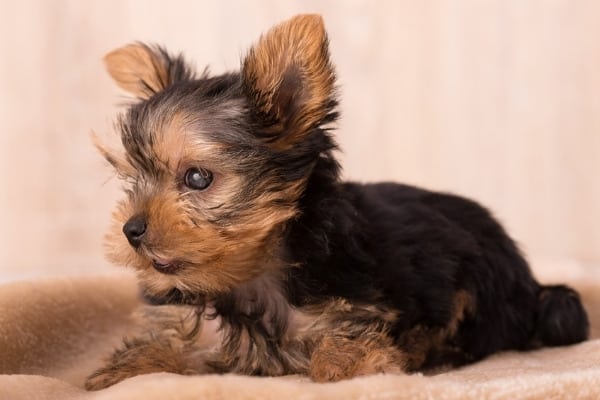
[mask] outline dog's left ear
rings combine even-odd
[[[332,113],[336,103],[334,94],[335,78],[334,70],[329,60],[328,41],[322,18],[318,15],[299,15],[274,27],[263,36],[242,61],[242,72],[243,88],[253,107],[257,118],[266,126],[263,133],[278,148],[284,150],[300,141],[314,129],[333,118]]]
[[[105,56],[104,61],[108,72],[115,81],[119,87],[143,100],[147,99],[178,81],[193,79],[194,75],[181,56],[172,57],[164,48],[157,46],[151,46],[141,43],[134,43],[112,51]]]

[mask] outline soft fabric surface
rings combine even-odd
[[[102,391],[88,393],[82,389],[84,378],[102,364],[102,358],[108,355],[124,335],[133,331],[134,322],[130,315],[139,305],[135,283],[131,276],[123,274],[93,278],[76,278],[6,284],[0,287],[0,375],[0,399],[188,399],[308,399],[329,398],[352,399],[465,399],[498,398],[554,399],[571,398],[600,399],[600,342],[598,329],[600,308],[600,281],[569,282],[581,292],[592,322],[592,340],[575,346],[547,349],[526,353],[513,352],[495,355],[479,363],[433,376],[416,375],[378,375],[329,384],[314,384],[304,377],[262,378],[230,375],[184,376],[163,373],[134,377]]]

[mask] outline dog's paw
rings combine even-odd
[[[348,371],[348,369],[341,365],[333,363],[321,363],[317,367],[313,365],[309,371],[309,376],[314,382],[318,382],[322,383],[327,382],[336,382],[341,380],[348,379],[352,377],[352,373]]]
[[[333,382],[354,377],[356,366],[359,361],[364,355],[362,350],[355,341],[350,340],[343,337],[325,337],[317,348],[312,354],[309,374],[312,380],[318,382]]]
[[[403,371],[404,360],[401,352],[389,343],[389,339],[385,336],[381,336],[378,340],[371,340],[350,339],[339,336],[330,336],[322,339],[320,344],[314,351],[311,357],[311,362],[309,370],[309,375],[314,382],[334,382],[359,376],[380,373],[399,373]]]

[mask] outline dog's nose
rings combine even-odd
[[[147,227],[146,221],[144,217],[140,216],[133,216],[123,227],[123,231],[129,242],[132,246],[136,248],[140,246],[143,238],[145,234]]]

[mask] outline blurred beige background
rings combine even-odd
[[[92,147],[88,136],[92,129],[102,135],[111,131],[118,104],[123,97],[104,72],[100,57],[111,49],[137,39],[165,44],[173,51],[182,51],[202,69],[208,63],[214,73],[237,68],[240,56],[261,33],[277,22],[299,12],[320,12],[325,18],[342,89],[342,118],[338,135],[346,177],[362,181],[395,180],[472,196],[492,209],[521,245],[537,269],[546,266],[546,277],[555,272],[577,274],[600,271],[600,224],[600,2],[590,0],[338,1],[76,1],[0,1],[0,281],[52,275],[103,273],[112,268],[103,260],[102,239],[120,185]]]

